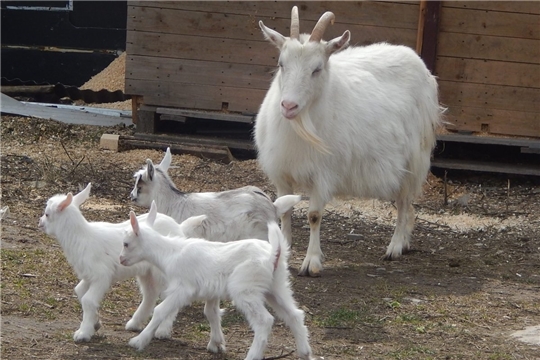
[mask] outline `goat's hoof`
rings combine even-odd
[[[321,276],[320,271],[321,270],[317,269],[312,270],[308,268],[304,268],[306,269],[300,269],[298,276],[318,277],[320,277]]]
[[[143,340],[140,336],[136,336],[129,341],[129,346],[136,349],[136,350],[141,351],[148,345],[149,341],[147,341]]]
[[[84,333],[84,332],[79,329],[74,334],[73,338],[75,342],[89,342],[93,334]]]
[[[128,331],[140,332],[144,327],[144,325],[131,319],[126,324],[125,329]]]
[[[226,351],[226,347],[224,343],[212,342],[212,341],[208,343],[207,349],[208,351],[216,354],[222,352],[220,353],[225,353]]]
[[[153,338],[165,340],[166,339],[171,339],[172,337],[172,329],[160,329],[158,328],[155,333]]]

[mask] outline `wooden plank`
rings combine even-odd
[[[540,16],[535,14],[513,13],[479,10],[452,8],[444,8],[441,14],[440,30],[446,32],[487,35],[531,39],[540,39]]]
[[[210,111],[221,110],[224,106],[224,102],[229,111],[252,114],[256,113],[266,93],[266,90],[209,86],[189,84],[170,83],[158,81],[139,80],[135,81],[126,81],[126,92],[144,96],[144,101],[145,105],[167,106],[193,109],[210,110]]]
[[[532,14],[540,14],[540,3],[537,1],[444,1],[442,7],[486,10],[500,11],[505,12]]]
[[[157,113],[162,114],[173,115],[180,116],[186,118],[195,118],[217,120],[223,121],[238,122],[246,123],[250,124],[254,123],[255,116],[248,116],[239,114],[218,112],[196,111],[183,109],[169,108],[157,108]]]
[[[416,30],[419,10],[419,1],[410,2],[362,1],[358,2],[340,1],[319,1],[315,2],[307,1],[300,2],[278,1],[233,1],[229,2],[219,1],[180,1],[164,2],[160,1],[144,2],[129,1],[128,13],[132,13],[129,7],[153,7],[174,10],[197,11],[210,14],[245,15],[252,16],[255,23],[264,18],[287,19],[290,25],[291,10],[294,5],[298,6],[302,32],[311,33],[312,27],[306,25],[304,21],[317,21],[325,11],[332,11],[336,17],[336,23],[394,27],[405,29]]]
[[[126,56],[126,76],[127,81],[134,80],[156,80],[174,83],[187,83],[205,85],[252,88],[259,89],[268,89],[272,78],[272,72],[277,67],[251,64],[240,64],[221,62],[197,60],[177,59],[145,56],[131,55]]]
[[[135,137],[142,140],[149,141],[163,141],[171,143],[194,143],[203,146],[208,145],[225,146],[232,149],[247,150],[255,150],[255,146],[252,141],[248,140],[233,139],[220,137],[220,138],[205,136],[178,134],[170,134],[166,135],[162,134],[136,134]]]
[[[486,60],[455,58],[439,56],[436,63],[436,74],[440,80],[447,80],[483,84],[504,85],[536,88],[540,88],[540,64],[533,64],[506,62]]]
[[[540,176],[540,166],[514,164],[510,164],[490,162],[484,162],[464,160],[448,159],[437,158],[431,161],[431,166],[446,169],[453,169],[474,171],[487,172],[512,174],[523,175]]]
[[[201,145],[189,143],[173,142],[169,141],[171,137],[165,136],[157,137],[151,140],[142,140],[137,137],[129,136],[120,136],[119,141],[119,147],[122,151],[135,148],[152,149],[162,149],[168,147],[170,148],[172,153],[183,154],[188,154],[224,162],[225,163],[229,163],[235,160],[228,147],[211,144]]]
[[[492,134],[497,134],[515,136],[522,136],[534,138],[540,138],[540,117],[539,113],[519,111],[513,111],[493,109],[488,107],[476,108],[478,107],[449,106],[448,111],[445,117],[445,121],[451,124],[445,125],[448,130],[459,131],[488,132]]]
[[[250,64],[273,66],[277,65],[278,50],[265,41],[255,41],[219,38],[202,38],[198,36],[168,34],[127,31],[127,53],[131,55],[151,56],[171,58],[180,58],[193,60],[216,61],[229,63]],[[371,31],[364,32],[361,40],[353,40],[353,44],[358,44],[386,41],[403,44],[414,48],[416,31],[397,31],[396,29],[372,28]],[[390,32],[381,31],[386,29]]]
[[[429,1],[426,6],[424,16],[425,16],[422,44],[422,49],[420,55],[429,70],[433,73],[435,71],[435,67],[437,48],[440,5],[440,1]]]
[[[468,58],[505,61],[540,64],[540,40],[511,38],[481,35],[450,33],[441,31],[439,34],[438,55],[442,56]]]
[[[508,86],[478,84],[439,80],[439,84],[441,97],[441,102],[449,106],[464,106],[505,110],[522,111],[540,113],[540,89],[536,88],[528,88]]]
[[[440,141],[452,142],[467,143],[475,144],[494,145],[521,147],[540,148],[540,139],[535,140],[519,138],[510,138],[487,136],[468,135],[456,134],[443,134],[441,135],[437,135],[437,140]]]

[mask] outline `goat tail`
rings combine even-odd
[[[268,222],[268,236],[271,247],[271,253],[269,261],[272,266],[272,270],[274,271],[281,265],[279,264],[284,264],[285,268],[287,267],[287,263],[289,255],[289,246],[287,241],[283,235],[277,223],[275,222]]]
[[[297,204],[301,201],[301,196],[297,195],[285,195],[276,199],[273,204],[276,211],[278,218],[282,216],[288,211],[290,210]]]

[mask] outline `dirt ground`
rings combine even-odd
[[[540,324],[540,181],[536,179],[488,175],[450,174],[447,188],[449,203],[444,205],[443,180],[431,174],[423,197],[416,202],[417,219],[411,252],[394,262],[381,260],[393,232],[394,210],[392,204],[378,201],[347,199],[337,200],[328,206],[322,222],[322,245],[326,258],[322,277],[312,278],[295,276],[308,245],[309,231],[306,220],[306,200],[299,205],[293,215],[293,246],[290,264],[295,297],[305,313],[314,354],[325,359],[540,359],[540,347],[517,340],[511,333]],[[80,322],[82,312],[73,291],[77,281],[57,242],[38,230],[37,224],[48,198],[57,193],[76,192],[89,182],[93,185],[91,199],[81,207],[88,220],[117,222],[127,220],[130,208],[141,214],[146,211],[130,203],[128,196],[133,184],[132,174],[143,165],[146,158],[160,162],[163,151],[137,150],[116,153],[99,149],[99,139],[102,133],[132,134],[133,129],[65,125],[53,121],[3,116],[1,126],[1,207],[9,206],[9,214],[2,219],[1,356],[6,359],[243,359],[252,340],[252,334],[242,316],[226,301],[221,306],[227,309],[223,324],[228,350],[226,354],[210,355],[205,351],[210,331],[199,302],[179,313],[171,340],[154,340],[143,352],[136,352],[126,344],[134,334],[123,329],[141,299],[133,279],[115,285],[103,301],[100,314],[103,326],[89,343],[74,343],[72,337]],[[170,175],[180,189],[187,192],[224,190],[255,184],[273,196],[275,190],[253,160],[223,164],[191,156],[174,155]],[[276,321],[266,354],[267,358],[295,358],[293,337],[281,321]]]

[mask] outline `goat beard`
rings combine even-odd
[[[298,136],[310,144],[318,151],[324,154],[330,155],[331,153],[329,149],[324,142],[315,132],[315,128],[308,113],[303,114],[299,115],[290,122],[293,129]]]

